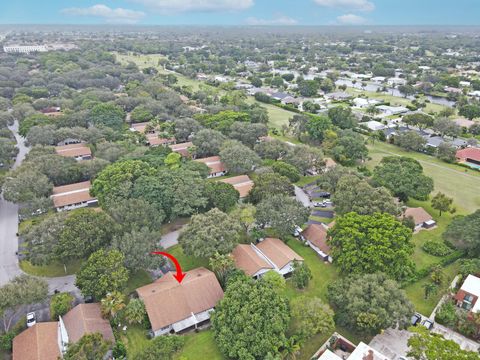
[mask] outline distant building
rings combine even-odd
[[[247,176],[249,175],[241,175],[239,176],[231,177],[220,180],[222,182],[230,184],[236,189],[239,193],[240,198],[245,198],[249,193],[253,187],[254,186],[254,182]]]
[[[169,146],[173,152],[175,152],[180,153],[182,156],[186,157],[190,156],[189,150],[188,149],[193,147],[194,146],[192,142],[184,142],[186,143],[170,144]]]
[[[210,178],[217,177],[225,175],[227,171],[219,156],[211,156],[213,157],[209,157],[200,159],[195,159],[194,161],[200,162],[206,164],[210,169],[210,175],[207,177]]]
[[[89,147],[84,143],[77,144],[73,144],[54,147],[57,154],[62,156],[74,158],[78,161],[84,160],[88,160],[92,159],[92,153]]]
[[[410,208],[410,207],[405,210],[403,217],[406,218],[412,218],[414,222],[415,226],[415,231],[418,231],[422,229],[428,229],[434,227],[436,224],[431,215],[427,212],[421,207],[415,208]]]
[[[332,262],[333,260],[330,254],[331,248],[327,243],[328,237],[327,232],[328,234],[329,227],[325,225],[321,224],[311,224],[300,234],[307,243],[320,257],[324,261]]]
[[[85,182],[76,183],[67,185],[59,186],[53,188],[53,193],[51,196],[54,206],[58,212],[72,210],[84,207],[89,207],[98,205],[98,200],[90,195],[90,189],[91,185],[90,181],[83,181]]]

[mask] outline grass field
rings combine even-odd
[[[214,340],[214,335],[212,330],[204,330],[197,333],[193,333],[185,335],[185,344],[181,352],[180,352],[173,358],[180,360],[219,360],[224,359]]]
[[[74,260],[64,265],[64,264],[56,262],[48,265],[38,266],[33,265],[28,261],[25,260],[20,262],[20,267],[25,273],[36,276],[47,277],[58,277],[75,274],[80,268],[82,260]]]
[[[480,177],[480,173],[475,171],[460,167],[454,164],[448,164],[432,156],[415,152],[407,152],[393,145],[380,142],[376,142],[375,145],[369,145],[369,155],[372,159],[367,162],[367,167],[371,169],[380,162],[383,157],[395,155],[411,157],[419,161],[423,167],[425,174],[433,178],[435,188],[433,194],[441,192],[454,199],[454,206],[456,206],[459,213],[472,213],[480,207]]]

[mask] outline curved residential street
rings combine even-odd
[[[18,205],[4,200],[2,195],[0,195],[0,286],[3,286],[16,276],[20,275],[22,272],[19,266],[18,258],[16,253],[18,250],[18,240],[17,236],[18,228]],[[45,278],[49,286],[49,293],[53,293],[55,290],[72,292],[78,294],[78,289],[74,286],[75,278],[74,274],[68,276],[53,278]],[[12,168],[17,168],[22,162],[30,149],[25,144],[25,139],[18,134],[18,120],[8,128],[14,133],[19,151],[14,164]]]

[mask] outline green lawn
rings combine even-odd
[[[395,155],[406,156],[413,158],[419,161],[423,167],[425,174],[433,178],[435,188],[433,194],[439,191],[454,199],[454,205],[457,207],[458,213],[472,213],[480,207],[480,191],[475,190],[480,188],[480,173],[473,170],[466,169],[457,165],[446,163],[432,156],[415,152],[407,152],[394,145],[380,142],[376,142],[375,145],[369,145],[369,155],[372,159],[367,162],[367,167],[371,169],[380,162],[383,157]]]
[[[128,326],[126,333],[121,332],[120,339],[124,344],[127,350],[127,354],[129,359],[135,359],[136,355],[148,345],[149,340],[147,337],[147,330],[146,330],[140,326],[136,325],[137,326]]]
[[[224,359],[214,340],[214,335],[212,330],[205,330],[197,333],[193,333],[185,335],[185,344],[183,350],[174,358],[180,360],[219,360]]]
[[[317,175],[315,176],[302,176],[299,181],[294,184],[298,186],[301,187],[302,187],[317,180],[321,177],[321,175]]]
[[[75,274],[80,268],[82,260],[75,260],[71,261],[64,266],[64,264],[56,262],[48,265],[38,266],[33,265],[28,261],[25,260],[20,262],[20,267],[25,273],[36,276],[47,277],[57,277]]]
[[[139,270],[135,272],[130,274],[126,289],[124,290],[124,294],[127,295],[131,294],[133,292],[138,288],[145,285],[149,284],[152,282],[152,278],[149,273],[144,270]]]
[[[171,254],[176,257],[179,262],[181,266],[183,271],[188,271],[195,268],[202,267],[208,267],[208,259],[204,259],[196,258],[190,256],[186,256],[183,251],[180,245],[176,245],[166,250]]]

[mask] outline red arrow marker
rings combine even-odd
[[[174,264],[176,268],[177,273],[174,275],[173,275],[179,283],[181,283],[186,275],[187,274],[183,273],[180,265],[177,259],[172,255],[168,253],[164,252],[152,252],[152,254],[158,255],[162,255],[170,259]]]

